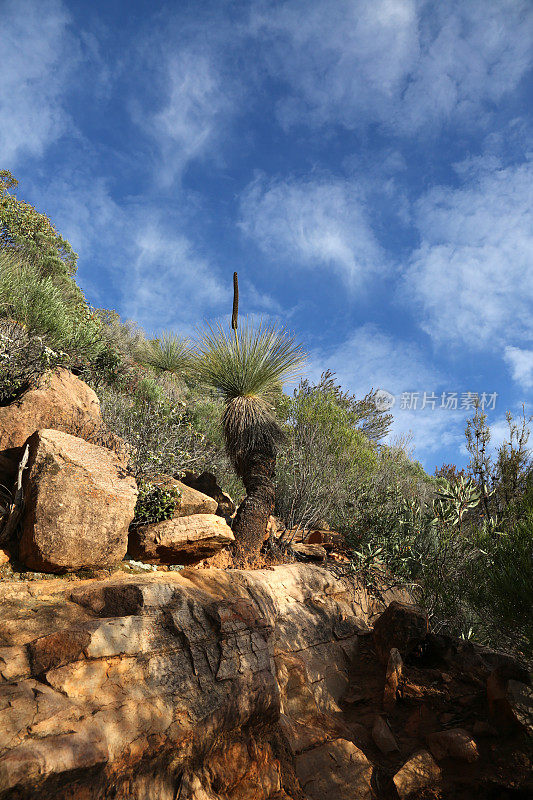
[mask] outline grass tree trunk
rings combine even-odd
[[[269,518],[274,509],[275,495],[274,477],[275,469],[275,457],[256,454],[251,454],[241,466],[241,475],[246,491],[246,496],[237,511],[233,525],[233,531],[235,538],[235,548],[237,556],[252,557],[258,555],[265,538]]]

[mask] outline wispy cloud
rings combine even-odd
[[[217,158],[217,150],[234,108],[234,83],[225,80],[215,49],[202,45],[188,45],[181,47],[168,42],[161,55],[159,71],[163,87],[160,109],[147,116],[141,110],[136,114],[137,120],[155,141],[159,149],[157,176],[159,183],[164,186],[170,186],[176,178],[180,178],[186,167],[195,159]]]
[[[139,319],[151,330],[160,330],[166,327],[178,327],[182,330],[190,330],[201,321],[204,316],[223,313],[229,308],[230,298],[229,287],[224,286],[215,274],[212,265],[197,254],[191,242],[184,235],[172,235],[161,225],[154,221],[140,229],[134,239],[134,259],[130,288],[124,300],[124,313],[132,318]]]
[[[64,92],[79,54],[76,40],[69,31],[70,16],[61,0],[4,0],[1,5],[0,22],[0,38],[2,42],[2,77],[0,83],[0,151],[4,165],[15,169],[22,157],[30,156],[37,157],[42,156],[47,146],[56,140],[70,128],[72,123],[65,108]]]
[[[252,29],[267,42],[265,49],[270,71],[289,85],[291,91],[278,103],[279,118],[286,128],[299,123],[318,125],[339,124],[355,129],[376,121],[386,128],[409,133],[449,122],[465,120],[477,124],[490,106],[515,89],[531,62],[531,23],[533,10],[528,0],[506,0],[496,3],[472,0],[430,4],[424,0],[341,0],[333,5],[325,0],[289,0],[283,3],[268,2],[260,3],[252,17]]]
[[[415,221],[421,237],[420,245],[413,255],[407,274],[407,295],[421,310],[423,327],[435,341],[465,343],[472,349],[498,346],[511,340],[531,340],[533,329],[531,310],[533,302],[533,231],[531,215],[533,176],[532,162],[506,167],[495,168],[492,160],[485,166],[482,159],[462,167],[463,185],[458,188],[436,187],[428,191],[415,205]]]
[[[243,231],[252,238],[264,253],[305,268],[329,268],[339,273],[352,286],[360,285],[362,279],[386,268],[386,259],[372,231],[363,196],[355,183],[336,179],[266,180],[260,177],[247,187],[241,198],[241,226]]]

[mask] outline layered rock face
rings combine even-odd
[[[89,581],[55,580],[0,583],[0,799],[5,800],[237,800],[363,800],[396,798],[496,798],[503,785],[510,789],[520,783],[527,797],[527,768],[522,731],[501,741],[496,717],[490,724],[486,688],[492,667],[511,675],[511,664],[503,671],[498,655],[425,633],[422,614],[397,603],[377,628],[375,641],[370,627],[384,607],[357,582],[316,566],[299,564],[254,571],[197,569]],[[384,649],[386,640],[392,652],[387,663],[376,655],[375,644]],[[393,663],[395,691],[384,692],[384,685],[391,680]],[[382,591],[384,604],[401,597]],[[438,669],[426,659],[440,659]]]
[[[0,798],[97,799],[108,797],[159,800],[182,798],[299,798],[310,773],[309,755],[298,754],[317,745],[317,758],[327,759],[323,742],[333,738],[335,755],[344,771],[354,768],[364,777],[364,792],[349,797],[369,797],[370,763],[330,715],[339,712],[338,701],[347,687],[349,667],[357,652],[359,634],[365,633],[371,611],[365,594],[320,568],[293,565],[251,572],[188,569],[180,574],[167,573],[71,584],[63,579],[23,585],[5,582],[0,588],[4,612],[0,628],[0,753]],[[279,720],[302,729],[292,742],[295,761]],[[305,730],[304,718],[322,726]],[[308,797],[318,797],[319,789],[308,786]]]

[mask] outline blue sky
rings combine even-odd
[[[445,461],[464,464],[463,431],[468,410],[460,409],[463,392],[498,393],[494,409],[489,411],[496,443],[504,436],[504,411],[533,410],[532,140],[531,136],[533,5],[529,0],[287,0],[165,2],[132,0],[0,0],[2,79],[0,85],[0,159],[20,180],[19,195],[47,213],[79,253],[79,281],[92,305],[113,308],[155,333],[170,328],[189,335],[200,321],[230,312],[232,272],[239,271],[242,312],[275,319],[288,325],[307,346],[310,376],[332,368],[345,387],[360,395],[378,387],[394,395],[394,436],[412,431],[416,457],[430,470]],[[441,408],[441,393],[458,392],[458,409]],[[417,409],[402,408],[402,393],[419,392]],[[439,399],[422,408],[424,392]]]

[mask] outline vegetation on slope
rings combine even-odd
[[[46,217],[15,197],[16,180],[6,172],[0,173],[0,404],[12,402],[52,366],[66,365],[94,387],[100,397],[106,429],[82,433],[105,446],[116,446],[117,436],[125,442],[131,468],[141,488],[142,515],[150,518],[150,480],[159,473],[178,475],[187,468],[212,471],[237,502],[248,496],[235,521],[236,534],[242,526],[242,545],[252,550],[260,548],[275,489],[275,511],[289,529],[306,528],[323,518],[346,538],[353,552],[350,568],[362,571],[370,582],[382,571],[409,585],[432,617],[433,626],[532,657],[533,647],[531,612],[533,605],[533,468],[528,443],[530,419],[508,416],[509,436],[493,458],[489,452],[490,434],[485,415],[477,408],[464,433],[471,460],[465,471],[446,464],[431,477],[410,457],[404,444],[385,444],[392,418],[376,408],[371,391],[364,399],[348,395],[327,372],[316,385],[303,378],[290,395],[281,392],[281,384],[301,361],[301,351],[286,333],[266,327],[229,332],[218,325],[206,330],[194,347],[170,332],[150,339],[136,323],[122,321],[115,311],[91,308],[74,279],[77,256]]]

